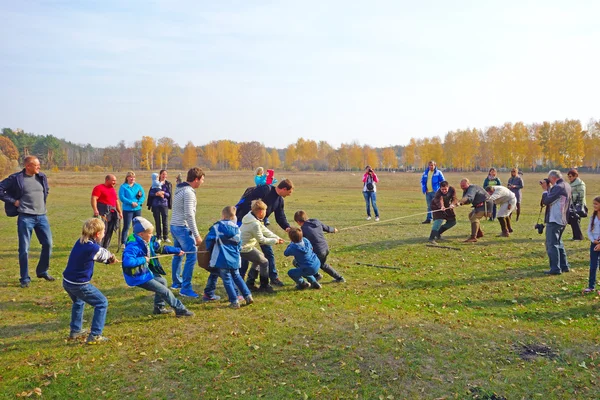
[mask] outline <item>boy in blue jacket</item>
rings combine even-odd
[[[176,298],[167,286],[167,281],[162,275],[166,274],[156,256],[157,253],[182,255],[183,251],[179,248],[171,246],[161,246],[153,235],[154,227],[148,220],[142,217],[134,217],[133,222],[133,234],[129,236],[123,255],[122,267],[125,280],[129,286],[136,286],[155,293],[153,314],[167,314],[173,312],[165,307],[166,303],[174,309],[177,317],[189,317],[194,315]]]
[[[213,224],[205,238],[206,248],[211,251],[210,266],[217,269],[219,272],[211,272],[204,291],[203,300],[206,301],[217,300],[221,298],[215,295],[216,285],[219,275],[223,282],[230,303],[230,307],[236,309],[240,308],[236,286],[248,306],[254,302],[250,291],[239,272],[241,263],[240,252],[241,247],[240,230],[236,222],[236,208],[232,206],[227,206],[222,211],[222,220]]]
[[[114,255],[99,245],[103,239],[105,226],[102,220],[98,218],[90,218],[83,224],[81,236],[74,245],[63,273],[63,287],[73,302],[70,326],[70,339],[75,339],[84,336],[87,332],[82,329],[85,302],[94,308],[90,334],[85,342],[89,344],[96,344],[109,340],[102,335],[106,317],[108,302],[105,296],[94,286],[90,283],[93,275],[95,262],[102,262],[106,264],[113,264],[118,261]]]
[[[320,267],[320,262],[317,256],[313,251],[311,243],[304,237],[300,228],[292,227],[288,233],[291,242],[284,252],[284,256],[294,256],[293,266],[297,267],[288,271],[289,277],[296,282],[296,289],[301,290],[310,287],[314,289],[321,289],[321,285],[317,281],[314,276],[318,271]]]

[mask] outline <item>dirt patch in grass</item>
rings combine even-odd
[[[538,357],[545,357],[551,359],[557,358],[558,354],[553,349],[548,346],[544,344],[520,344],[516,346],[518,351],[519,355],[522,359],[527,361],[532,360]]]
[[[507,398],[503,396],[497,394],[493,392],[488,391],[482,388],[477,386],[474,386],[469,388],[469,394],[473,399],[484,400],[506,400]]]

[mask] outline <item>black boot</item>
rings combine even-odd
[[[521,208],[521,204],[519,203],[517,203],[516,208],[516,221],[520,220],[519,219]]]
[[[342,277],[339,273],[328,264],[325,264],[321,266],[321,268],[322,270],[333,278],[337,280],[341,279]]]
[[[273,287],[269,284],[269,280],[268,276],[264,277],[260,275],[260,286],[258,290],[258,292],[270,293],[274,293],[274,291]]]
[[[442,226],[442,228],[441,226],[437,233],[436,239],[441,239],[442,232],[443,234],[447,229]]]
[[[506,228],[509,233],[513,233],[513,230],[511,224],[511,216],[505,218]]]
[[[439,235],[439,231],[437,230],[431,230],[430,237],[429,235],[429,240],[430,242],[435,240]]]

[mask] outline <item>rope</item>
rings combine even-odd
[[[388,222],[402,219],[411,218],[417,216],[426,215],[430,213],[445,211],[446,210],[433,210],[429,212],[420,213],[397,217],[396,218],[388,219],[382,222]],[[361,227],[377,224],[378,224],[382,221],[375,221],[377,222],[373,222],[352,226],[338,229],[338,231],[342,231]],[[455,208],[458,206],[453,206],[455,207],[447,207],[450,208]]]

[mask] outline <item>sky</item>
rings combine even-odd
[[[352,142],[378,147],[407,144],[410,138],[442,137],[450,130],[486,127],[521,121],[528,123],[579,118],[583,124],[600,117],[600,30],[598,1],[564,1],[370,0],[239,1],[169,0],[0,0],[0,126],[63,138],[72,142],[104,147],[123,141],[130,144],[144,136],[170,137],[183,146],[190,140],[197,146],[222,138],[240,142],[259,141],[266,146],[282,148],[300,139],[325,140],[335,147]]]

